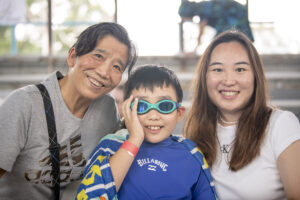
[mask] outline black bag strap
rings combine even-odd
[[[43,84],[36,84],[37,88],[39,89],[43,99],[44,105],[47,124],[48,129],[49,141],[49,145],[50,157],[52,165],[52,174],[54,185],[53,189],[54,189],[55,200],[59,200],[60,192],[60,170],[59,149],[59,145],[57,141],[55,118],[52,105],[51,99],[47,90]]]

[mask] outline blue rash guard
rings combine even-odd
[[[77,194],[76,199],[81,200],[91,199],[96,200],[114,200],[118,199],[122,200],[141,199],[166,199],[170,200],[175,199],[205,199],[203,200],[217,199],[217,196],[210,172],[206,162],[201,152],[192,141],[179,136],[172,136],[159,143],[154,144],[146,142],[143,143],[126,176],[118,193],[117,192],[108,160],[120,147],[123,142],[127,139],[129,135],[127,129],[122,129],[116,133],[107,135],[101,140],[89,159],[84,172],[82,181]]]
[[[169,137],[163,141],[155,144],[146,142],[142,144],[136,157],[129,171],[126,176],[118,193],[118,200],[124,200],[135,199],[138,197],[143,200],[152,199],[166,199],[170,200],[174,199],[201,199],[205,200],[212,199],[216,199],[210,187],[210,184],[205,175],[200,164],[192,155],[185,146]]]

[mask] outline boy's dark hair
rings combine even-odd
[[[128,50],[128,58],[124,71],[128,66],[128,74],[129,74],[137,59],[137,55],[135,46],[134,45],[131,41],[125,28],[122,26],[116,23],[110,22],[104,22],[102,23],[94,24],[83,31],[78,37],[76,42],[71,48],[75,47],[76,56],[81,56],[86,54],[90,52],[94,49],[97,44],[97,42],[103,38],[108,35],[110,35],[114,37],[119,41],[127,46]]]
[[[165,86],[170,87],[168,86],[173,86],[176,92],[177,100],[178,103],[182,102],[183,96],[183,91],[177,76],[176,75],[173,71],[165,67],[156,65],[142,65],[144,66],[140,66],[130,74],[126,83],[125,82],[124,100],[126,100],[131,95],[132,91],[132,90],[142,88],[140,87],[146,88],[152,91],[155,86],[161,87]]]

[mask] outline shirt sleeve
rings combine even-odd
[[[272,148],[274,149],[274,153],[276,158],[277,159],[284,150],[294,142],[300,139],[300,124],[298,119],[292,112],[286,111],[275,111],[274,115],[271,120],[269,130],[270,128],[271,140]]]
[[[23,147],[25,146],[31,113],[30,111],[32,106],[31,101],[28,94],[20,89],[18,89],[10,94],[4,101],[0,106],[0,161],[0,168],[5,170],[11,172],[12,169],[15,162]]]
[[[215,200],[216,198],[215,194],[214,194],[212,189],[210,185],[210,183],[204,173],[203,169],[201,167],[201,170],[199,174],[198,180],[194,188],[193,189],[193,200]]]
[[[193,189],[193,199],[198,200],[208,199],[209,200],[214,200],[218,199],[218,198],[214,185],[212,176],[206,160],[203,154],[200,149],[196,147],[196,144],[192,141],[188,139],[187,139],[180,140],[190,152],[196,159],[200,164],[201,168],[200,167],[201,170],[199,174],[198,180],[194,188]]]
[[[121,145],[127,137],[127,130],[123,129],[114,134],[109,134],[102,139],[95,149],[87,163],[83,174],[83,178],[79,187],[77,193],[76,199],[78,200],[99,198],[102,199],[117,199],[117,194],[113,177],[110,167],[109,162],[109,158],[119,149]]]

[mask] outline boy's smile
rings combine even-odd
[[[145,135],[145,140],[152,143],[157,143],[162,141],[170,136],[175,128],[177,123],[183,118],[185,109],[184,107],[181,107],[168,114],[163,114],[154,109],[152,109],[146,113],[138,115],[139,120],[143,128]],[[177,98],[175,89],[171,86],[167,87],[164,85],[163,87],[155,86],[153,88],[153,92],[149,89],[141,87],[142,88],[132,90],[132,95],[140,100],[144,100],[152,104],[154,104],[162,100],[166,99],[171,100],[177,102]]]

